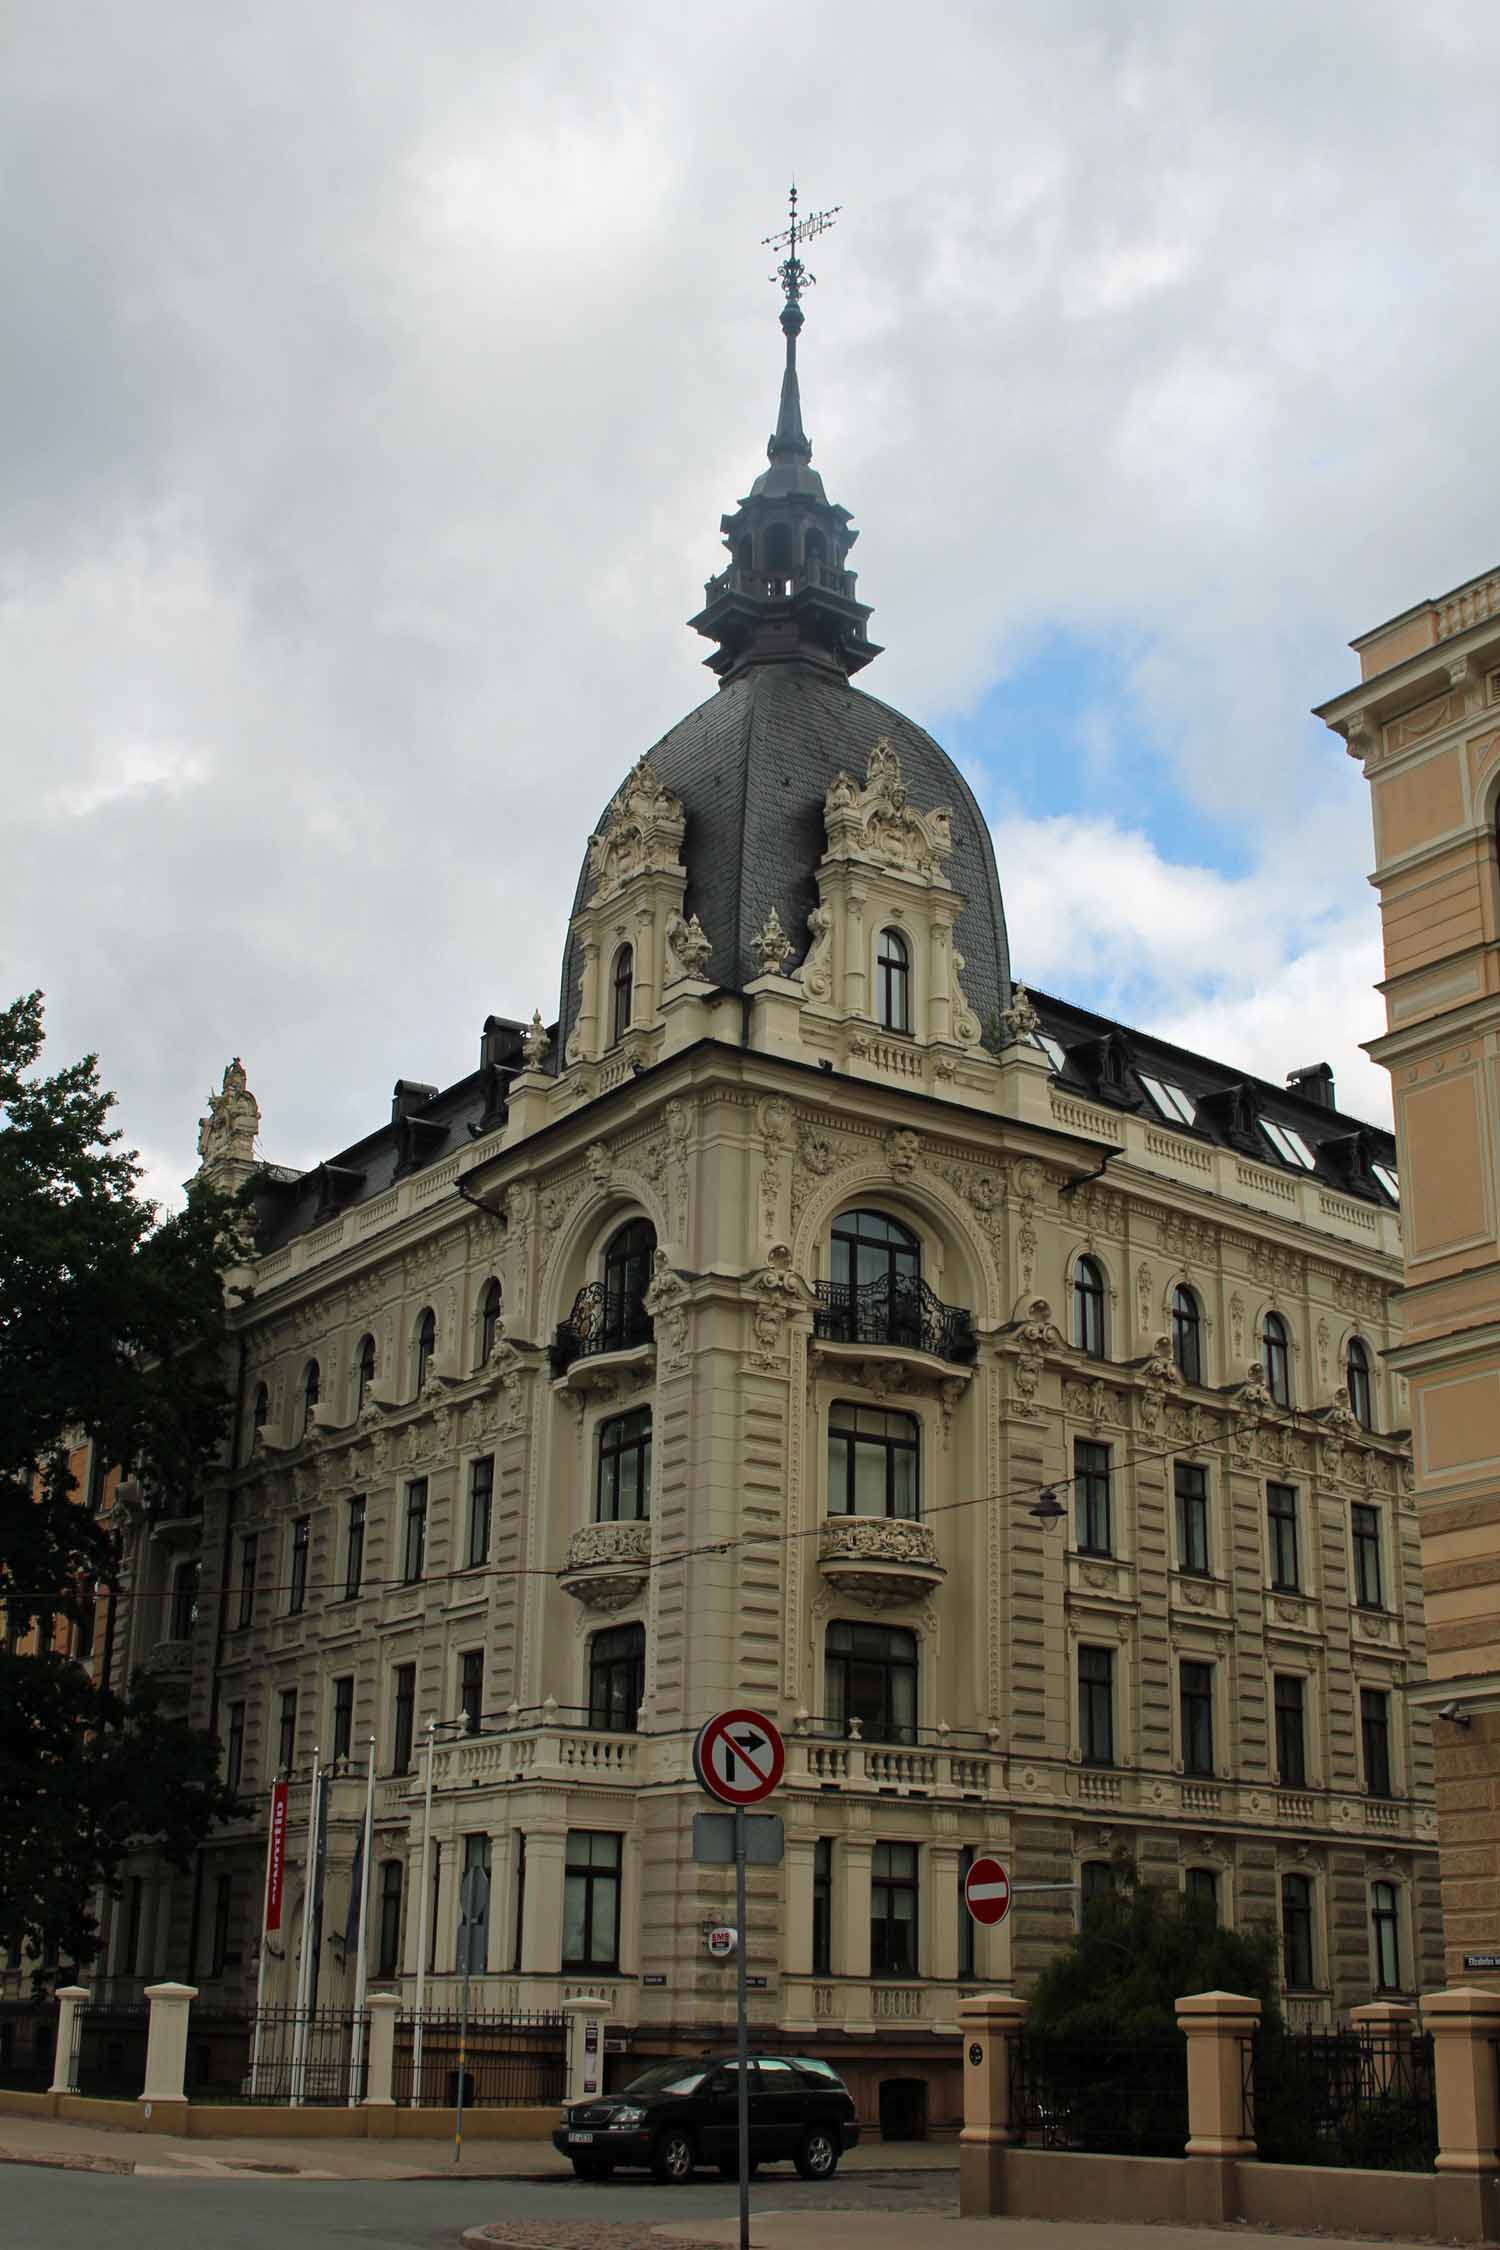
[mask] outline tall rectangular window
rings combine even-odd
[[[968,1910],[965,1895],[966,1880],[977,1856],[976,1847],[969,1845],[961,1849],[958,1866],[958,1977],[968,1981],[976,1976],[976,1927],[973,1917]]]
[[[237,1792],[241,1786],[245,1733],[246,1705],[242,1700],[229,1704],[225,1768],[225,1786],[231,1792]]]
[[[1174,1477],[1179,1571],[1188,1574],[1206,1576],[1210,1573],[1208,1524],[1208,1472],[1202,1465],[1179,1461],[1174,1465]]]
[[[1088,1860],[1080,1864],[1080,1899],[1081,1919],[1086,1918],[1091,1907],[1102,1901],[1112,1902],[1119,1892],[1114,1862],[1103,1860]]]
[[[295,1615],[303,1611],[306,1604],[310,1547],[311,1517],[304,1516],[295,1520],[292,1529],[292,1537],[288,1612]]]
[[[1351,1528],[1353,1548],[1355,1602],[1360,1607],[1378,1610],[1384,1608],[1381,1560],[1380,1519],[1378,1509],[1367,1504],[1356,1503],[1351,1508]]]
[[[1299,1675],[1276,1674],[1274,1681],[1274,1710],[1278,1781],[1283,1788],[1300,1790],[1306,1788],[1304,1705],[1304,1681]]]
[[[352,1600],[359,1595],[362,1583],[366,1522],[366,1501],[364,1495],[354,1495],[349,1499],[347,1512],[345,1558],[345,1599]]]
[[[1187,1775],[1212,1776],[1214,1769],[1213,1733],[1213,1668],[1211,1664],[1194,1661],[1182,1661],[1179,1670],[1179,1682],[1183,1769]]]
[[[1286,1986],[1292,1990],[1307,1990],[1314,1986],[1312,1927],[1312,1886],[1310,1877],[1290,1874],[1283,1876],[1281,1887],[1282,1911],[1283,1973]]]
[[[645,1628],[641,1623],[608,1629],[593,1636],[589,1644],[589,1726],[603,1730],[635,1732],[638,1724],[638,1713],[644,1694],[645,1652]]]
[[[876,1843],[872,1857],[871,1906],[871,1976],[909,1977],[917,1975],[918,1877],[918,1847],[912,1844]]]
[[[351,1674],[335,1678],[333,1686],[332,1737],[332,1756],[334,1760],[347,1759],[351,1754],[354,1692],[354,1679]]]
[[[242,1535],[240,1546],[240,1562],[237,1623],[241,1630],[253,1625],[255,1607],[259,1536],[255,1531]]]
[[[298,1690],[294,1687],[280,1690],[278,1741],[278,1766],[283,1775],[291,1772],[295,1758],[298,1705]]]
[[[403,1873],[402,1861],[395,1859],[381,1863],[378,1890],[378,1928],[375,1975],[378,1980],[392,1979],[400,1973],[400,1937]]]
[[[1373,1797],[1389,1797],[1392,1793],[1389,1714],[1390,1697],[1386,1691],[1363,1688],[1360,1693],[1362,1747],[1366,1792]]]
[[[1087,1764],[1109,1765],[1114,1762],[1113,1711],[1113,1650],[1107,1647],[1080,1645],[1078,1651],[1079,1734],[1081,1755]]]
[[[232,1892],[232,1878],[226,1874],[216,1877],[215,1884],[211,1930],[209,1975],[216,1978],[225,1972],[231,1922]]]
[[[827,1715],[834,1730],[843,1735],[857,1718],[864,1738],[871,1741],[910,1744],[916,1740],[917,1694],[917,1638],[910,1630],[837,1620],[827,1628],[825,1666]]]
[[[1079,1439],[1074,1444],[1074,1482],[1076,1542],[1079,1552],[1107,1556],[1112,1553],[1110,1495],[1110,1449],[1108,1445]]]
[[[490,1548],[493,1498],[494,1456],[483,1456],[472,1462],[470,1472],[467,1567],[476,1569],[488,1561]]]
[[[568,1831],[564,1875],[562,1962],[563,1968],[613,1972],[618,1969],[622,1837],[612,1832]]]
[[[141,1973],[140,1964],[141,1943],[144,1926],[145,1900],[145,1885],[143,1877],[132,1877],[129,1886],[124,1956],[121,1973],[132,1978]]]
[[[1376,1988],[1381,1991],[1395,1991],[1401,1989],[1397,1891],[1395,1885],[1388,1882],[1377,1882],[1372,1885],[1371,1896],[1372,1931]]]
[[[916,1520],[920,1513],[920,1424],[914,1416],[839,1400],[829,1410],[829,1513]]]
[[[514,1974],[520,1974],[523,1967],[526,1894],[526,1834],[518,1829],[515,1833],[515,1871],[514,1924],[511,1967]]]
[[[650,1517],[652,1430],[651,1408],[642,1408],[608,1418],[598,1426],[595,1513],[597,1521],[644,1520]]]
[[[1219,1910],[1219,1872],[1211,1866],[1191,1866],[1185,1870],[1184,1890],[1189,1901],[1211,1913],[1217,1921]]]
[[[397,1775],[409,1772],[411,1767],[414,1731],[416,1669],[414,1663],[395,1667],[393,1676],[394,1698],[393,1723],[392,1772]]]
[[[831,1975],[832,1938],[832,1843],[829,1838],[815,1840],[813,1858],[812,1930],[811,1973],[815,1976]]]
[[[426,1478],[411,1480],[406,1489],[404,1564],[404,1581],[409,1584],[420,1581],[424,1574],[427,1519],[428,1485]]]
[[[1284,1591],[1300,1591],[1296,1488],[1280,1483],[1267,1483],[1267,1498],[1271,1582],[1274,1589]]]
[[[480,1731],[482,1720],[484,1665],[483,1649],[464,1651],[460,1659],[459,1701],[466,1732],[472,1735]]]

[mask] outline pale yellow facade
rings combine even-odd
[[[1500,1340],[1500,888],[1497,878],[1496,826],[1500,787],[1500,573],[1491,573],[1360,638],[1361,684],[1320,709],[1363,765],[1370,788],[1385,951],[1387,1031],[1369,1050],[1391,1071],[1402,1190],[1405,1262],[1404,1341],[1389,1362],[1408,1382],[1428,1630],[1428,1684],[1412,1699],[1433,1712],[1448,1977],[1485,1979],[1465,1958],[1500,1951]]]

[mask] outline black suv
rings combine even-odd
[[[738,2064],[735,2056],[709,2055],[656,2064],[619,2093],[568,2106],[552,2140],[582,2179],[603,2180],[617,2168],[648,2168],[662,2182],[687,2182],[700,2164],[716,2165],[727,2178],[738,2176]],[[752,2172],[763,2161],[791,2159],[804,2179],[832,2178],[843,2152],[857,2144],[859,2131],[854,2102],[840,2077],[827,2063],[804,2057],[757,2054],[749,2060],[750,2161]]]

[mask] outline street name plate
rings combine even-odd
[[[1500,1970],[1500,1953],[1494,1952],[1465,1954],[1463,1963],[1465,1970]]]

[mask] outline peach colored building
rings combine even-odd
[[[1500,803],[1500,570],[1412,608],[1355,640],[1361,682],[1318,710],[1362,763],[1372,791],[1376,885],[1381,897],[1388,1029],[1369,1051],[1392,1072],[1406,1259],[1402,1342],[1386,1359],[1409,1385],[1427,1614],[1429,1679],[1410,1698],[1433,1711],[1448,1977],[1468,1981],[1484,1970],[1468,1957],[1500,1956],[1500,1202],[1500,889],[1497,885],[1497,807]]]

